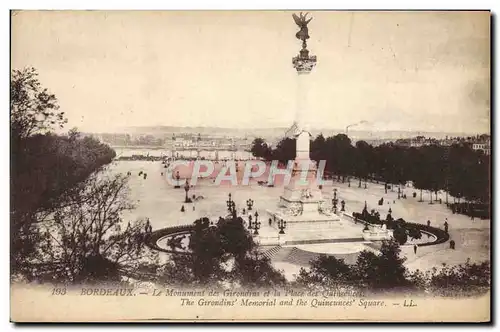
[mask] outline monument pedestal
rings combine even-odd
[[[278,222],[286,222],[286,239],[317,239],[328,233],[328,237],[341,237],[342,227],[339,227],[341,219],[338,215],[332,213],[330,208],[322,197],[322,193],[317,182],[316,175],[317,171],[315,163],[307,159],[296,159],[291,181],[284,189],[284,193],[280,196],[280,200],[277,209],[267,211],[272,221],[271,226],[277,230],[279,230]],[[297,149],[301,146],[298,144]]]

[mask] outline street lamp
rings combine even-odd
[[[260,229],[261,224],[258,220],[258,212],[255,212],[255,221],[253,223],[254,235],[258,235],[259,233],[258,234],[258,229]]]
[[[334,195],[332,200],[333,210],[334,208],[334,213],[337,213],[337,205],[338,201],[337,194],[337,190],[335,187],[334,191]]]
[[[188,193],[190,189],[190,186],[188,180],[186,180],[186,182],[184,186],[185,194],[185,203],[190,203],[190,200],[188,196]]]
[[[254,204],[254,201],[252,199],[248,199],[246,202],[246,203],[248,207],[248,211],[251,211]]]
[[[286,220],[285,222],[282,218],[281,220],[279,220],[277,224],[279,229],[280,229],[279,235],[280,234],[285,234],[284,230],[286,227]]]
[[[230,212],[232,212],[234,202],[233,202],[231,197],[231,193],[229,193],[228,196],[228,200],[226,201],[228,210]]]

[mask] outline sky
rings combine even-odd
[[[289,11],[23,11],[13,13],[11,24],[11,65],[14,70],[33,65],[38,70],[41,83],[57,96],[61,108],[68,118],[67,128],[76,127],[82,131],[107,132],[117,131],[128,126],[203,126],[237,128],[260,128],[289,127],[294,120],[297,103],[297,75],[291,60],[300,50],[301,42],[294,37],[298,30]],[[310,12],[310,16],[308,48],[319,60],[307,80],[307,124],[313,128],[341,128],[363,121],[356,129],[480,133],[489,132],[490,110],[490,16],[488,12]]]

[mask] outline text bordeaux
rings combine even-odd
[[[79,295],[101,296],[134,296],[133,289],[131,288],[114,289],[104,288],[82,288],[81,294]]]

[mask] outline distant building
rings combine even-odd
[[[448,136],[444,139],[427,138],[423,136],[419,136],[412,138],[395,140],[394,144],[403,147],[411,147],[418,148],[423,146],[434,145],[439,145],[445,147],[450,147],[455,144],[466,145],[470,146],[473,150],[478,151],[483,151],[487,155],[491,154],[490,139],[490,135],[476,135],[478,136],[458,137],[448,137]]]
[[[395,145],[403,147],[409,147],[418,148],[423,146],[434,145],[439,145],[440,143],[437,139],[433,138],[427,138],[423,136],[417,136],[417,137],[406,139],[399,139],[395,141]]]
[[[472,144],[472,149],[476,151],[483,151],[485,155],[490,155],[491,152],[490,143],[489,141],[485,142],[477,142]]]

